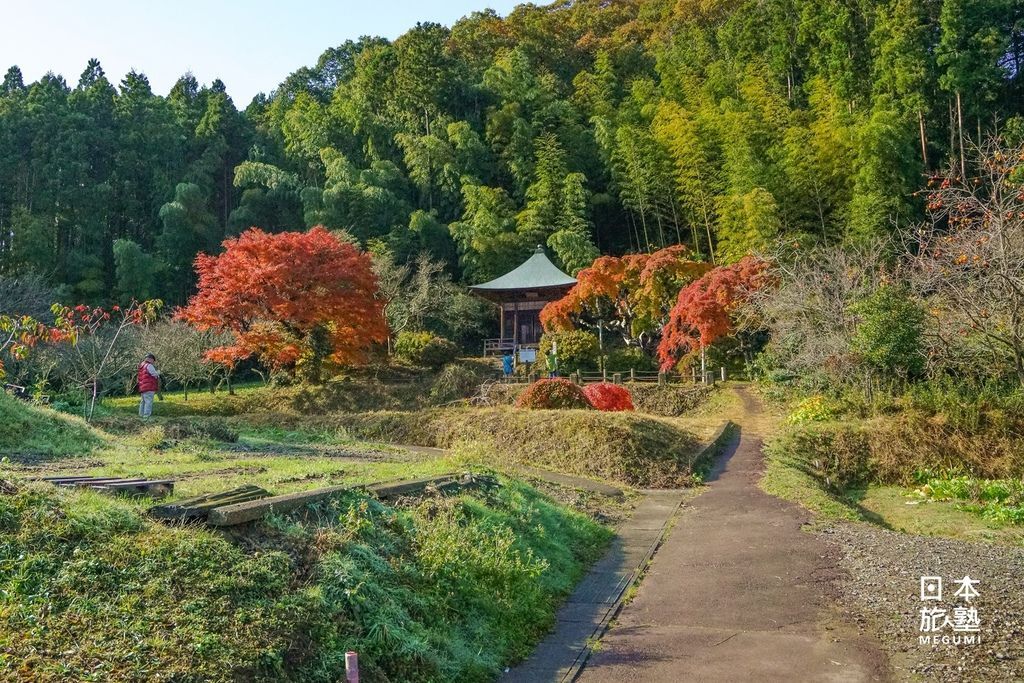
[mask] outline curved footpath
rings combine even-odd
[[[878,642],[861,634],[836,605],[836,582],[840,572],[835,552],[818,536],[800,530],[811,518],[800,506],[768,495],[757,486],[763,469],[761,437],[755,431],[760,404],[741,389],[745,409],[738,436],[729,444],[710,475],[708,488],[684,507],[673,530],[657,552],[634,600],[622,609],[614,626],[606,633],[576,680],[589,683],[642,681],[646,683],[692,681],[879,681],[891,678],[887,660]]]

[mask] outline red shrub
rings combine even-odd
[[[545,379],[534,383],[525,390],[517,399],[516,406],[521,408],[542,409],[556,409],[591,408],[590,404],[580,388],[567,379]]]
[[[624,387],[610,383],[599,383],[586,386],[583,390],[584,395],[593,407],[602,411],[631,411],[635,409],[630,392]]]

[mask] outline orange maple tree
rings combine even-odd
[[[681,288],[710,270],[709,264],[688,259],[689,251],[684,245],[674,245],[649,254],[632,254],[620,257],[603,256],[577,274],[577,283],[564,298],[548,304],[541,312],[540,319],[546,331],[559,331],[583,327],[595,328],[599,325],[619,332],[627,343],[647,348],[655,343]]]
[[[715,268],[680,291],[675,305],[672,309],[658,348],[658,356],[662,369],[669,370],[687,354],[708,346],[721,338],[735,332],[734,314],[738,307],[750,299],[753,294],[768,285],[771,280],[767,261],[753,256],[747,256],[736,263]]]
[[[369,255],[335,237],[320,225],[308,231],[269,234],[255,227],[223,243],[224,252],[216,256],[201,254],[197,257],[198,291],[176,315],[201,330],[214,329],[234,333],[234,343],[208,351],[207,359],[231,367],[240,360],[255,356],[271,368],[294,368],[300,361],[312,368],[311,379],[319,380],[320,363],[325,360],[342,366],[363,362],[370,347],[387,339],[387,328]]]

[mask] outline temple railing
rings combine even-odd
[[[513,338],[493,338],[484,340],[484,356],[502,354],[507,351],[512,351],[518,348],[534,349],[538,348],[538,343],[517,343]]]

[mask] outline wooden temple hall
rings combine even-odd
[[[540,312],[547,303],[560,299],[576,284],[576,280],[556,267],[545,255],[543,247],[538,246],[532,256],[515,269],[491,281],[470,287],[476,294],[495,303],[500,308],[500,338],[485,340],[484,355],[512,350],[518,347],[537,347],[543,332],[539,317]]]

